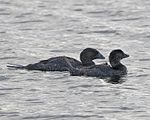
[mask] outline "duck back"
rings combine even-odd
[[[84,68],[76,69],[72,67],[69,71],[70,71],[71,75],[76,76],[80,76],[85,75],[83,76],[98,77],[109,77],[118,76],[122,76],[127,74],[127,70],[125,66],[120,66],[122,67],[118,69],[114,69],[109,65],[103,64],[101,65],[96,65],[86,68]]]
[[[67,71],[66,67],[67,67],[66,63],[64,59],[66,59],[71,63],[73,67],[77,67],[76,66],[80,67],[82,64],[81,62],[73,58],[68,57],[64,56],[58,56],[60,57],[56,57],[45,60],[43,60],[37,63],[27,65],[26,67],[25,65],[25,69],[31,70],[35,70],[48,71]]]

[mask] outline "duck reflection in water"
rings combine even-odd
[[[123,78],[127,76],[110,76],[112,77],[103,78],[101,79],[105,79],[105,82],[113,84],[121,84],[125,82],[127,80]]]

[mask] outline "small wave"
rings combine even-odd
[[[0,114],[18,114],[20,112],[2,112],[1,110]]]
[[[78,32],[78,34],[90,34],[95,33],[98,34],[96,33],[105,34],[111,34],[116,33],[116,30],[97,30],[99,31],[95,31],[83,32]]]
[[[110,21],[132,21],[141,19],[141,17],[136,17],[138,18],[128,18],[124,19],[124,18],[113,19]]]
[[[74,118],[89,118],[93,117],[100,118],[105,118],[103,116],[95,115],[37,115],[37,116],[23,117],[23,119],[35,119],[46,118],[53,119],[57,119],[62,118],[60,119],[67,118],[71,118],[69,119]]]
[[[53,16],[53,14],[46,14],[43,16],[50,17],[48,16]]]
[[[136,17],[138,18],[127,18],[123,20],[133,21],[131,20],[138,20],[142,18],[140,17]]]
[[[25,31],[29,31],[34,30],[36,29],[27,28],[23,28],[18,30]]]
[[[1,31],[0,34],[2,34],[6,33],[6,31]]]
[[[19,116],[19,112],[5,112],[1,111],[0,114],[1,118],[3,116],[10,117]]]
[[[17,57],[3,57],[1,58],[0,59],[0,60],[4,60],[11,59],[17,59]]]
[[[34,13],[29,12],[27,13],[23,13],[14,17],[19,18],[20,18],[24,17],[28,15],[32,15]]]
[[[10,79],[4,76],[0,76],[0,81],[5,80],[7,80]]]
[[[7,5],[12,4],[10,2],[2,1],[0,1],[0,4],[3,4]]]
[[[69,89],[80,88],[78,87],[82,88],[86,88],[95,87],[101,88],[99,87],[103,88],[101,87],[106,87],[108,85],[79,85],[75,86],[70,86]]]
[[[1,16],[6,15],[11,15],[11,13],[0,13],[0,16],[3,15]]]
[[[142,69],[149,70],[150,69],[149,65],[148,67],[142,67]]]
[[[44,22],[44,20],[27,20],[29,21],[24,21],[14,22],[15,24],[19,24],[32,23],[37,23]]]
[[[139,90],[137,88],[129,87],[124,87],[121,89],[133,90]]]
[[[9,91],[10,90],[19,90],[23,88],[0,88],[0,90],[3,90],[1,91],[5,90]]]
[[[39,5],[38,7],[41,8],[45,8],[47,6],[43,5]]]
[[[139,61],[150,61],[150,59],[148,58],[146,59],[139,59]]]
[[[30,89],[29,91],[33,92],[37,91],[41,91],[38,89]]]
[[[1,8],[0,7],[0,11],[5,11],[5,9]]]
[[[76,86],[72,86],[68,88],[71,89],[72,89],[80,87],[83,88],[88,88],[94,86],[92,85],[80,85]]]
[[[125,107],[119,107],[111,106],[107,106],[105,107],[99,107],[97,108],[106,109],[111,109],[112,111],[112,109],[125,110],[135,110],[133,108]]]
[[[24,100],[27,101],[37,101],[41,99],[26,99],[28,100]]]
[[[125,19],[111,19],[111,21],[123,21]]]
[[[146,120],[147,117],[148,119],[147,120],[150,118],[150,115],[146,114],[147,115],[137,115],[135,116],[142,119],[140,120],[142,120],[143,116],[145,119]],[[144,110],[144,112],[145,112],[145,111]],[[143,118],[143,120],[144,120],[144,119]]]
[[[94,85],[94,87],[99,87],[97,88],[102,87],[107,87],[109,85]]]
[[[141,19],[141,17],[136,17],[138,18],[123,18],[113,19],[110,21],[123,21],[127,20],[128,21],[132,21]]]
[[[72,29],[67,29],[66,31],[71,32],[75,31]]]
[[[105,11],[95,11],[87,12],[87,14],[99,14],[109,12],[107,11],[103,10]]]
[[[79,9],[74,9],[74,11],[83,11],[83,9],[77,8]]]
[[[25,80],[32,81],[41,81],[41,79],[38,79],[30,78]]]
[[[141,75],[136,75],[136,77],[145,77],[150,75],[148,74],[139,74]]]
[[[116,30],[103,30],[101,31],[93,31],[93,33],[106,33],[104,34],[116,33]]]
[[[84,4],[77,3],[75,4],[73,5],[75,6],[84,6]]]
[[[120,107],[121,110],[135,110],[133,108],[125,107]]]
[[[0,96],[3,96],[8,94],[10,93],[0,93]]]
[[[66,51],[64,50],[52,50],[49,52],[58,52],[58,53],[62,52],[62,53]]]

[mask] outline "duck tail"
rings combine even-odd
[[[20,69],[24,69],[25,67],[25,66],[17,64],[8,63],[7,67],[9,68]]]

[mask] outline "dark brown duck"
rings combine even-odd
[[[118,49],[114,50],[110,53],[109,58],[110,65],[106,64],[96,65],[86,68],[74,68],[66,58],[66,62],[68,63],[69,73],[70,71],[71,75],[78,76],[84,76],[99,77],[109,77],[118,76],[122,76],[127,74],[127,70],[126,66],[121,63],[120,61],[125,58],[129,57],[129,55],[125,54],[122,50]]]
[[[95,49],[91,48],[87,48],[83,50],[80,54],[80,58],[81,62],[75,59],[70,57],[64,56],[53,57],[46,60],[43,60],[37,63],[31,64],[25,65],[27,66],[19,65],[11,64],[6,67],[20,69],[34,70],[47,71],[66,71],[68,70],[66,60],[70,63],[72,67],[76,68],[80,68],[84,66],[91,66],[96,64],[91,60],[98,59],[105,59],[105,58],[100,52]]]

